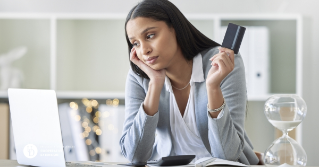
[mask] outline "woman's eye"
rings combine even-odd
[[[138,46],[138,43],[133,43],[133,45],[132,43],[133,47]]]
[[[151,35],[147,35],[147,39],[152,38],[154,38],[152,37],[156,34],[149,34]]]

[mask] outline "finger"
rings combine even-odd
[[[228,71],[225,63],[223,59],[219,58],[216,58],[213,63],[216,67],[216,64],[219,68],[219,71],[221,71],[221,73],[226,73],[224,72]]]
[[[215,59],[222,56],[222,53],[219,53],[215,55],[211,58],[210,59],[211,61],[215,61],[213,60]]]
[[[209,60],[213,61],[216,57],[220,56],[220,53],[217,53],[219,54],[215,54],[213,57],[212,56]]]
[[[234,51],[232,50],[226,52],[229,53],[229,57],[233,65],[234,65]]]
[[[230,57],[228,55],[230,54],[226,52],[223,52],[222,57],[223,61],[224,61],[227,68],[231,71],[232,70],[234,65],[233,64],[231,61]]]
[[[232,50],[224,47],[219,47],[219,49],[220,53],[230,51]]]
[[[226,48],[222,48],[222,46],[220,50],[222,52],[228,53],[227,54],[229,57],[233,65],[234,65],[234,51],[230,49]]]
[[[209,59],[209,60],[213,61],[216,57],[221,56],[221,54],[224,52],[219,52],[219,53],[214,55],[214,56]]]
[[[228,49],[230,48],[220,47],[219,49],[222,53],[223,51],[226,52],[230,52],[230,53],[234,50]]]
[[[212,60],[217,57],[219,54],[217,54],[215,55],[208,60],[214,61]]]
[[[224,52],[228,53],[228,55],[230,58],[233,63],[234,61],[234,51],[230,49],[226,48],[224,48]]]
[[[219,47],[219,50],[222,52],[234,53],[235,52],[231,49],[223,47]]]
[[[135,48],[132,48],[130,55],[130,59],[133,63],[139,67],[140,67],[140,66],[139,62],[140,64],[139,60],[140,61],[137,56],[136,53],[136,52]]]
[[[224,62],[223,58],[220,56],[217,57],[213,60],[211,64],[216,66],[220,66],[220,59],[222,61],[225,66],[226,64]]]

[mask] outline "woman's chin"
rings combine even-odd
[[[150,65],[150,67],[154,70],[160,70],[164,68],[162,66],[158,64],[153,64],[155,65]]]

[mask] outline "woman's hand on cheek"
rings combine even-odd
[[[165,77],[166,73],[165,69],[157,70],[155,70],[150,67],[141,60],[138,57],[136,52],[136,48],[133,47],[131,50],[130,57],[130,61],[131,61],[136,65],[144,72],[147,74],[150,79],[150,80],[155,81],[159,81],[159,83],[163,82],[165,81]]]
[[[211,58],[209,59],[212,61],[211,66],[212,64],[210,71],[209,69],[208,75],[206,81],[206,86],[212,89],[218,89],[220,86],[221,81],[234,69],[234,52],[230,49],[219,47],[219,53],[215,55]]]

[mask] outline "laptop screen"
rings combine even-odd
[[[16,89],[8,88],[8,94],[13,132],[17,158],[18,163],[21,164],[37,166],[65,166],[65,162],[59,117],[58,111],[56,94],[54,90],[26,89]]]

